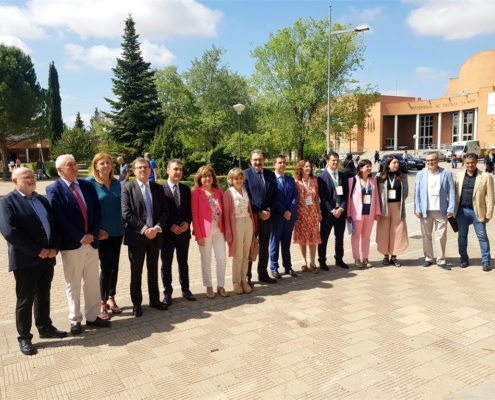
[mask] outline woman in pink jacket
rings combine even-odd
[[[191,194],[192,200],[192,212],[193,234],[199,246],[201,261],[203,285],[207,288],[206,293],[206,298],[213,299],[215,296],[212,285],[211,260],[213,247],[217,266],[217,293],[224,298],[229,296],[224,288],[226,264],[226,258],[223,217],[222,196],[222,191],[219,186],[214,169],[208,165],[199,168],[194,178],[194,187]]]
[[[369,253],[371,232],[375,220],[381,213],[376,179],[371,176],[372,162],[366,159],[362,159],[358,164],[356,177],[349,178],[349,195],[347,209],[348,220],[352,220],[354,230],[351,236],[351,242],[354,261],[357,268],[372,267],[368,259]],[[359,248],[361,243],[362,262]]]
[[[240,168],[232,168],[227,175],[227,181],[229,188],[223,193],[223,208],[224,214],[225,236],[228,246],[229,251],[228,256],[233,257],[232,264],[232,277],[234,290],[235,294],[251,293],[252,289],[246,281],[249,257],[250,252],[254,246],[254,222],[253,215],[248,195],[246,191],[242,186],[245,179],[245,174]]]

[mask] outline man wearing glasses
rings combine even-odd
[[[435,247],[436,258],[438,266],[446,270],[452,270],[446,263],[445,255],[447,223],[447,219],[453,216],[455,204],[455,188],[452,173],[448,170],[439,167],[438,163],[439,161],[436,152],[427,153],[426,160],[427,168],[422,170],[417,174],[414,197],[414,212],[419,219],[423,238],[423,249],[425,257],[423,267],[427,267],[431,266],[434,255],[433,247]]]

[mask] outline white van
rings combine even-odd
[[[461,141],[452,143],[451,151],[456,153],[457,158],[458,160],[462,160],[465,154],[472,153],[473,153],[479,156],[480,154],[480,146],[479,141],[475,140],[477,141]]]

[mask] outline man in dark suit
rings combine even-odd
[[[271,170],[264,169],[265,158],[262,150],[252,150],[250,159],[252,167],[244,170],[246,178],[243,185],[247,192],[250,200],[253,214],[257,214],[257,224],[259,244],[258,268],[258,280],[268,283],[276,283],[277,281],[268,275],[267,268],[269,257],[269,246],[272,227],[271,211],[275,202],[275,190],[277,186],[275,175]],[[251,280],[252,276],[252,262],[248,263],[247,282],[252,286]]]
[[[335,243],[335,255],[336,265],[342,268],[348,268],[348,266],[343,260],[344,251],[343,240],[346,224],[346,216],[348,193],[348,179],[343,173],[338,171],[339,163],[339,155],[333,152],[329,154],[327,167],[317,177],[318,186],[322,215],[322,220],[320,226],[321,244],[318,245],[318,257],[320,269],[327,272],[329,269],[326,263],[326,254],[328,239],[332,229],[334,229]]]
[[[100,311],[100,291],[99,278],[98,237],[100,232],[101,218],[100,202],[94,186],[88,181],[81,179],[77,179],[78,171],[77,163],[72,155],[60,155],[56,161],[56,167],[60,178],[46,188],[47,197],[54,212],[56,220],[62,231],[62,241],[61,250],[68,301],[69,313],[69,320],[71,324],[71,333],[75,335],[82,332],[81,322],[83,317],[80,308],[81,281],[84,280],[84,312],[87,326],[107,327],[111,325],[110,321],[103,320],[98,316]]]
[[[52,210],[47,200],[35,192],[36,186],[36,180],[32,171],[25,167],[13,170],[12,179],[15,190],[0,199],[0,231],[8,243],[9,265],[9,271],[13,271],[16,283],[16,327],[19,335],[18,339],[21,352],[26,355],[31,355],[37,352],[31,342],[33,335],[31,334],[33,303],[34,309],[35,323],[41,338],[62,338],[67,336],[66,332],[59,331],[53,326],[50,317],[50,292],[56,261],[56,256],[60,248],[62,238],[56,226]]]
[[[270,240],[270,257],[271,263],[270,267],[272,276],[278,279],[282,278],[278,270],[279,249],[281,248],[283,265],[285,273],[297,278],[297,275],[292,268],[290,250],[292,234],[297,217],[296,209],[298,197],[294,178],[285,174],[286,164],[285,156],[281,155],[274,156],[273,164],[275,168],[275,174],[277,181],[277,187],[275,191],[275,200],[272,215],[273,225]]]
[[[189,278],[188,253],[191,236],[190,225],[192,220],[191,207],[191,192],[188,186],[180,183],[183,173],[183,168],[182,161],[178,159],[172,159],[167,166],[168,180],[162,184],[167,202],[169,213],[167,221],[164,227],[164,240],[161,250],[161,275],[164,288],[164,298],[163,302],[168,306],[172,305],[172,266],[174,251],[177,251],[177,259],[179,274],[179,280],[181,287],[183,297],[190,301],[195,301],[196,299],[189,289]]]
[[[133,163],[133,169],[137,181],[125,183],[122,187],[122,214],[126,226],[124,234],[124,244],[128,246],[128,253],[131,270],[130,292],[133,305],[133,316],[142,317],[142,292],[141,288],[143,265],[146,257],[148,281],[148,289],[150,301],[149,306],[161,310],[167,310],[167,305],[159,300],[158,271],[158,264],[160,248],[163,242],[162,228],[165,227],[168,215],[168,208],[163,189],[158,183],[148,181],[150,173],[150,162],[144,158],[138,158]]]

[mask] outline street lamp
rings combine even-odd
[[[37,147],[39,151],[39,157],[41,161],[43,161],[42,152],[41,147],[42,149],[42,146],[40,142],[39,144],[38,142]]]
[[[369,27],[366,25],[358,25],[352,29],[344,30],[331,31],[331,5],[329,8],[329,24],[328,37],[329,41],[328,50],[328,74],[327,78],[328,82],[327,111],[327,137],[326,135],[327,155],[330,151],[330,139],[331,135],[330,126],[330,108],[331,86],[331,82],[330,78],[331,74],[331,36],[334,35],[350,33],[355,32],[363,32],[369,30]],[[337,143],[337,132],[335,135],[335,143]]]
[[[239,103],[233,106],[234,110],[237,112],[238,116],[238,131],[239,151],[239,167],[241,170],[241,145],[240,126],[240,116],[245,107],[244,105]]]

